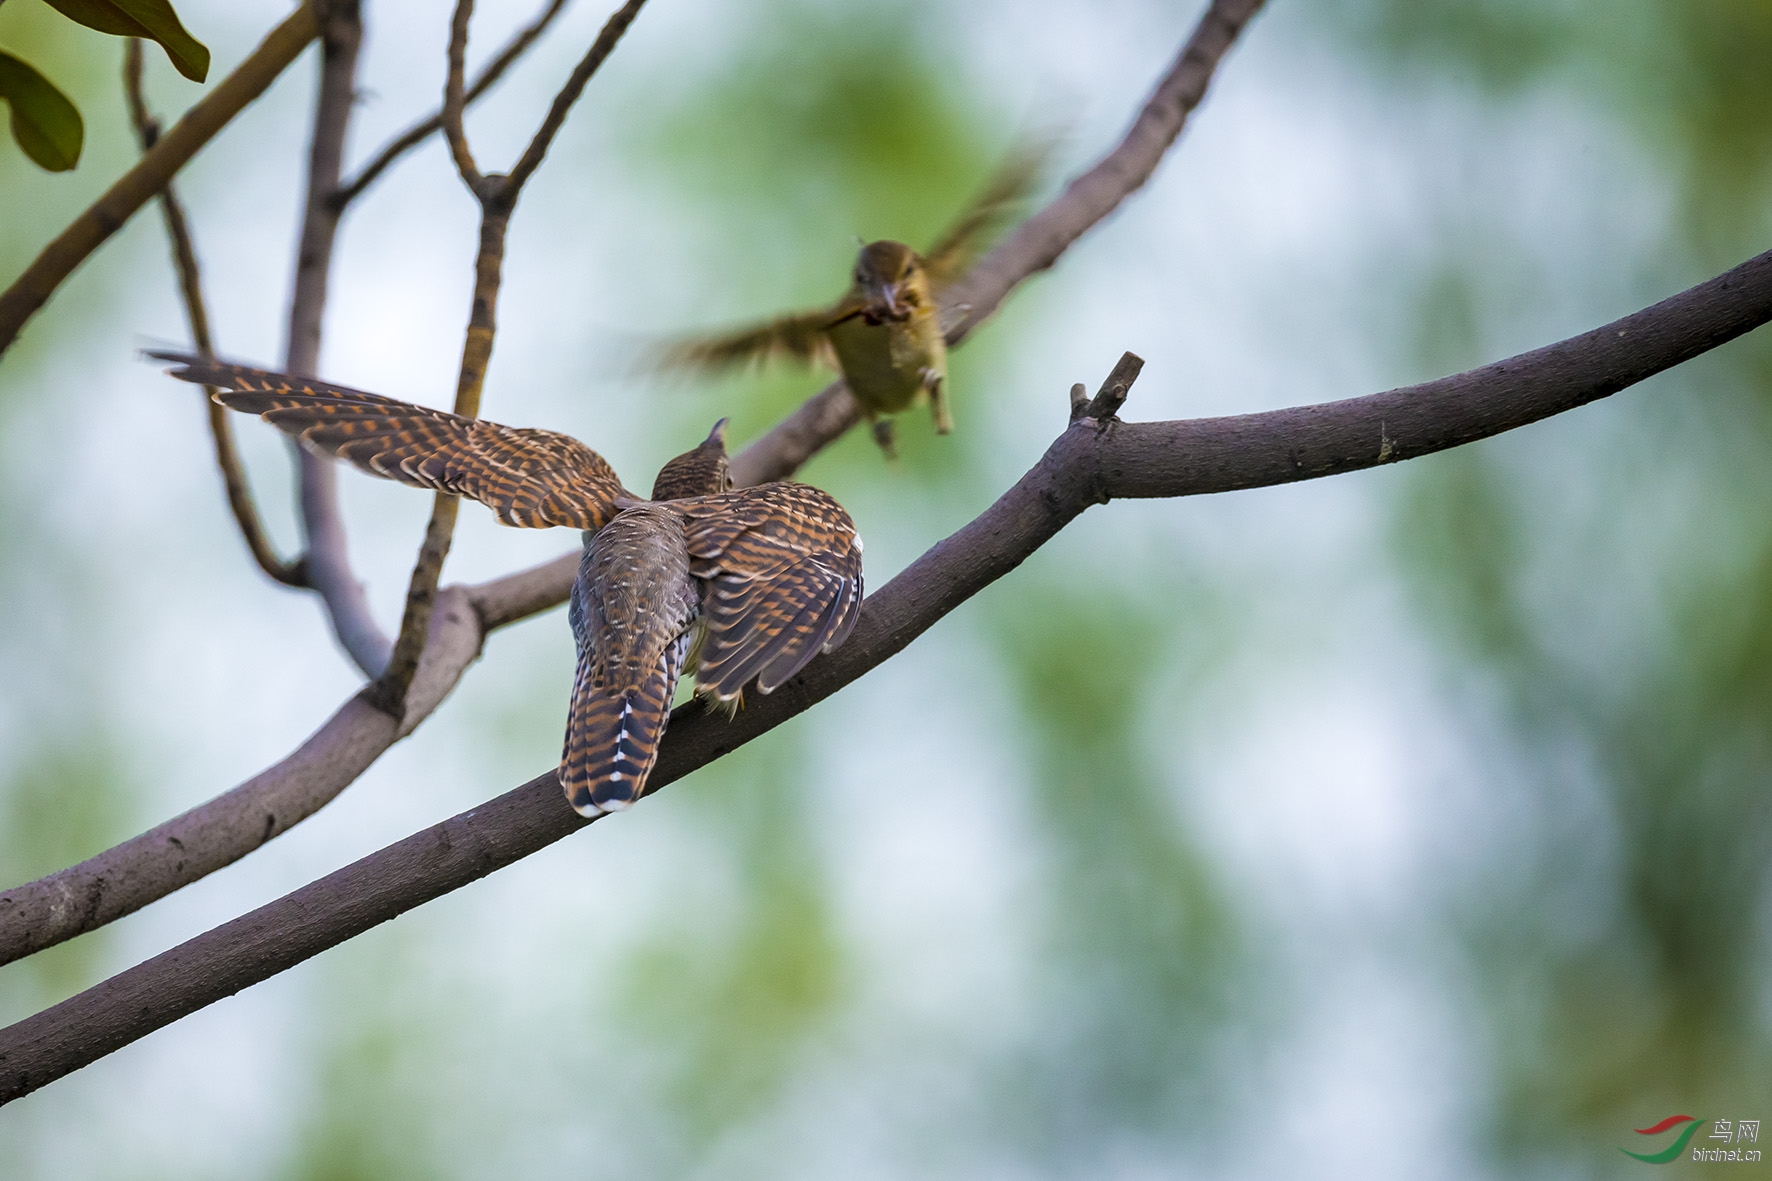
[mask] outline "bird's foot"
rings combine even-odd
[[[933,368],[925,367],[919,372],[925,389],[929,392],[932,417],[936,433],[943,435],[950,434],[954,426],[945,393],[945,375]]]
[[[888,460],[898,460],[898,454],[896,449],[893,423],[891,419],[882,418],[874,421],[871,425],[873,438]]]

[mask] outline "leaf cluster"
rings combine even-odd
[[[0,50],[0,96],[9,106],[12,137],[28,158],[47,171],[69,171],[77,165],[84,142],[84,122],[75,104],[39,71],[15,55]],[[199,83],[206,79],[210,61],[210,51],[186,30],[168,0],[44,0],[64,16],[84,26],[109,35],[151,40],[162,46],[173,65],[184,77]]]

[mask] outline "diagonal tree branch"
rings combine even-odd
[[[948,331],[949,343],[957,343],[996,310],[1008,293],[1029,276],[1052,267],[1074,241],[1110,215],[1129,194],[1142,187],[1154,173],[1194,109],[1203,101],[1219,62],[1260,7],[1263,0],[1214,0],[1116,149],[1068,185],[1061,197],[1022,223],[948,291],[944,299],[968,309],[963,319]]]
[[[359,694],[348,701],[290,756],[229,791],[79,864],[0,893],[0,964],[10,962],[109,923],[234,862],[318,811],[358,778],[386,750],[409,733],[440,704],[481,650],[484,632],[467,590],[453,586],[440,594],[429,641],[408,697],[406,719],[398,723]]]
[[[179,845],[136,839],[111,848],[74,867],[0,893],[0,963],[98,927],[251,852],[266,839],[257,825],[232,823],[229,816],[279,817],[271,836],[286,829],[335,796],[360,772],[353,757],[307,765],[317,780],[267,771],[167,824],[178,826]],[[467,593],[483,634],[561,604],[577,572],[580,555],[575,551],[553,561],[470,588]],[[846,425],[823,430],[809,443],[774,432],[747,449],[750,483],[764,470],[790,475],[798,462],[841,434]],[[364,716],[368,712],[348,704],[311,742],[369,751],[360,758],[371,760],[395,740],[389,727]],[[429,713],[418,690],[404,708],[405,731],[415,727]],[[88,898],[97,892],[105,898],[104,905],[83,906],[67,900]],[[1048,208],[1065,209],[1073,199],[1069,191]],[[1128,184],[1138,177],[1136,168],[1117,172]],[[458,664],[444,678],[451,685],[462,669]],[[440,637],[432,635],[426,649],[440,645]],[[830,405],[815,397],[807,406]],[[439,594],[439,611],[450,590]],[[479,638],[466,647],[477,651]],[[1126,150],[1124,143],[1109,159]]]
[[[556,97],[550,111],[509,176],[483,175],[475,163],[461,122],[465,100],[462,82],[468,26],[474,0],[458,0],[451,26],[443,115],[445,133],[462,179],[481,205],[482,217],[475,286],[463,348],[454,412],[465,417],[478,417],[481,394],[496,332],[496,316],[508,222],[518,197],[589,80],[613,50],[646,0],[629,0],[607,21]],[[423,648],[444,561],[450,549],[460,498],[439,492],[410,579],[401,628],[385,671],[373,689],[370,701],[396,717],[403,712],[403,700]]]
[[[50,243],[0,297],[0,354],[10,347],[27,320],[42,307],[73,270],[162,189],[172,177],[236,115],[260,95],[318,34],[313,7],[305,1],[269,34],[233,72],[187,111],[166,135],[95,202]]]
[[[608,57],[637,15],[646,0],[629,0],[610,17],[553,102],[545,119],[523,154],[512,168],[504,185],[506,203],[514,203],[520,191],[539,166],[570,111],[592,76]]]
[[[691,703],[675,712],[650,783],[659,789],[813,706],[897,653],[955,607],[1009,572],[1091,505],[1122,497],[1177,497],[1286,483],[1378,466],[1489,437],[1605,397],[1772,321],[1772,251],[1681,294],[1588,333],[1456,376],[1345,401],[1226,418],[1140,423],[1081,414],[1019,482],[977,519],[933,547],[867,601],[849,642],[731,720]],[[563,805],[557,777],[552,771],[473,809],[402,840],[0,1032],[0,1102],[10,1101],[236,991],[274,975],[410,909],[495,871],[591,823]],[[1110,415],[1116,402],[1112,376],[1089,409]]]
[[[391,140],[351,181],[342,183],[331,199],[341,210],[365,191],[398,158],[437,132],[444,124],[444,113],[440,110]],[[492,88],[510,67],[536,42],[565,6],[566,0],[550,0],[545,9],[527,26],[516,34],[465,90],[462,106],[468,107]]]
[[[1218,65],[1264,0],[1213,0],[1118,146],[1086,172],[1071,182],[1060,196],[1013,231],[943,294],[943,306],[966,307],[965,315],[946,332],[949,345],[954,347],[995,311],[1010,292],[1028,277],[1050,268],[1071,244],[1104,219],[1149,179],[1205,95]],[[859,410],[840,380],[829,385],[732,460],[732,478],[740,486],[785,478],[859,421]]]

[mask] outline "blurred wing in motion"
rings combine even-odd
[[[818,653],[840,646],[856,624],[863,594],[862,545],[850,515],[826,492],[800,483],[779,482],[671,504],[684,516],[691,573],[703,580],[702,607],[706,635],[697,672],[697,691],[730,702],[755,678],[760,692],[769,693],[792,677]]]
[[[567,435],[545,430],[507,427],[369,393],[278,373],[157,351],[148,355],[178,364],[172,376],[217,388],[216,401],[232,409],[261,416],[317,452],[343,459],[371,474],[480,501],[492,509],[502,524],[534,528],[561,526],[595,530],[614,516],[616,497],[628,496],[610,465],[594,451]]]
[[[570,598],[569,616],[578,644],[578,663],[559,775],[570,806],[585,816],[626,808],[641,796],[658,753],[676,685],[691,646],[699,605],[679,514],[661,505],[641,504],[622,512],[590,539]]]
[[[698,369],[715,371],[759,364],[778,357],[806,365],[821,364],[836,368],[836,359],[826,333],[831,323],[849,312],[845,306],[806,314],[785,316],[773,321],[720,335],[687,338],[665,346],[657,355],[655,367],[668,370]]]
[[[923,255],[925,271],[938,292],[965,272],[1022,208],[1037,185],[1053,148],[1050,139],[1021,144],[1008,156],[956,222],[946,230],[938,241]]]

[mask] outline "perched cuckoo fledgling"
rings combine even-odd
[[[570,804],[586,816],[626,807],[644,793],[680,674],[693,667],[698,694],[735,707],[748,683],[766,694],[848,637],[858,617],[863,590],[860,540],[850,516],[826,492],[788,481],[729,491],[723,419],[701,445],[664,465],[649,501],[626,491],[608,463],[582,443],[556,432],[502,426],[338,386],[174,353],[151,353],[178,366],[173,376],[213,387],[221,405],[262,416],[316,451],[348,460],[369,473],[482,501],[506,524],[525,527],[570,526],[585,530],[586,550],[568,607],[579,655],[560,776]]]
[[[831,307],[788,315],[731,332],[687,338],[665,347],[656,358],[661,369],[723,369],[779,356],[805,363],[822,363],[838,369],[886,456],[895,455],[891,417],[928,398],[937,434],[949,434],[953,425],[946,392],[947,354],[944,334],[965,310],[943,307],[942,297],[1031,190],[1047,155],[1044,145],[1025,145],[1006,161],[968,209],[925,255],[900,242],[881,239],[860,248],[848,292]]]

